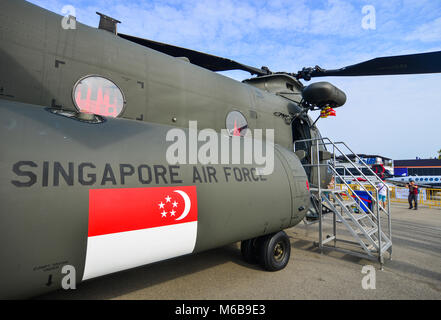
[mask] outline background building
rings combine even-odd
[[[410,175],[408,176],[415,175],[419,176],[432,175],[441,175],[441,159],[414,159],[412,160],[394,160],[394,175]]]
[[[380,155],[360,154],[355,155],[353,154],[346,154],[346,157],[350,159],[362,172],[366,177],[372,177],[374,176],[371,171],[362,165],[361,161],[365,164],[369,166],[373,172],[383,179],[393,176],[393,160],[389,158]],[[357,169],[352,167],[353,166],[349,164],[344,156],[335,157],[338,162],[336,172],[346,178],[352,178],[351,174],[357,178],[361,178]]]

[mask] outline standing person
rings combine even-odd
[[[335,179],[333,175],[327,187],[329,189],[334,189],[335,185]]]
[[[413,208],[412,203],[413,200],[415,209],[416,210],[417,210],[418,192],[418,186],[416,185],[415,184],[413,180],[410,180],[410,184],[408,184],[409,192],[408,200],[409,202],[409,209],[411,209]]]
[[[386,208],[386,204],[387,188],[383,181],[380,181],[377,185],[378,195],[379,201],[382,205],[383,208]]]

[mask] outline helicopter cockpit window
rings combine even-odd
[[[120,88],[110,80],[96,75],[88,76],[81,79],[76,83],[73,89],[73,100],[76,108],[80,111],[86,113],[91,113],[104,116],[115,117],[121,114],[125,103],[123,94]]]
[[[246,119],[245,117],[241,112],[237,111],[232,111],[227,115],[226,122],[226,127],[230,135],[235,136],[245,136],[248,128],[248,124]]]

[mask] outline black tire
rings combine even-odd
[[[241,242],[241,252],[243,257],[245,261],[246,262],[250,264],[256,264],[259,262],[257,249],[256,246],[256,240],[254,237],[253,239],[245,240]]]
[[[263,237],[261,242],[259,240],[259,261],[261,265],[265,270],[270,271],[277,271],[281,270],[286,267],[288,263],[290,258],[291,246],[289,238],[284,231],[280,231],[280,232],[273,234],[268,235]]]

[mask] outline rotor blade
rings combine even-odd
[[[342,68],[341,69],[331,70],[315,69],[311,71],[310,75],[311,77],[332,76],[359,76],[382,75],[416,74],[433,73],[441,73],[441,51],[434,52],[395,56],[383,57],[377,58]]]
[[[270,72],[265,70],[245,65],[232,60],[200,52],[193,50],[175,46],[167,44],[146,39],[139,38],[124,34],[118,33],[118,36],[141,45],[174,57],[185,57],[189,59],[191,63],[210,70],[215,71],[242,70],[252,74],[261,75],[266,75]]]

